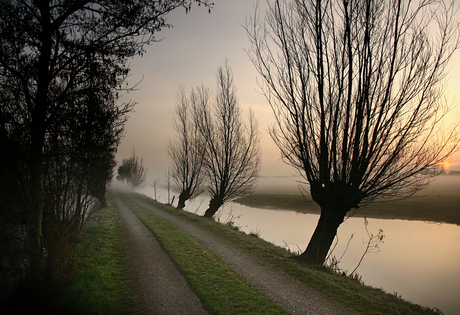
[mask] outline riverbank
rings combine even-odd
[[[296,279],[311,289],[328,298],[361,314],[438,314],[434,310],[411,303],[399,298],[394,294],[388,294],[382,290],[363,285],[359,282],[334,273],[329,268],[313,266],[301,263],[296,260],[292,259],[292,253],[282,248],[276,246],[259,238],[241,232],[235,227],[218,223],[184,211],[179,211],[170,206],[160,204],[143,195],[137,195],[138,198],[168,213],[178,217],[214,234],[235,246],[249,253],[264,262]]]
[[[413,220],[434,222],[455,224],[460,225],[460,193],[457,195],[441,195],[418,196],[402,200],[394,201],[385,201],[375,202],[350,213],[353,217],[363,217],[381,219],[390,219]],[[257,208],[284,210],[292,210],[301,213],[320,214],[320,207],[312,200],[310,196],[303,196],[299,194],[254,194],[233,201],[246,206]]]
[[[457,266],[460,260],[460,250],[454,241],[460,238],[460,225],[443,224],[421,221],[368,219],[369,232],[375,234],[382,228],[386,237],[378,253],[369,253],[357,271],[367,285],[383,289],[418,304],[438,307],[446,314],[456,314],[460,306],[455,292],[459,292],[460,274]],[[223,208],[216,218],[221,222],[228,222],[248,234],[255,234],[277,246],[288,248],[293,252],[301,252],[305,249],[318,221],[318,215],[276,210],[253,208],[231,202]],[[351,236],[354,236],[348,249],[340,264],[340,268],[351,272],[356,266],[365,249],[363,242],[368,239],[363,218],[349,218],[338,230],[338,243],[333,254],[337,257],[341,257]],[[259,179],[256,193],[263,193],[268,189],[272,189],[273,193],[299,193],[297,187],[299,178],[289,177],[280,178],[266,177]],[[447,175],[428,189],[428,195],[452,194],[457,188],[456,183],[460,177]],[[186,211],[202,215],[207,208],[210,198],[204,195],[187,204]],[[167,189],[157,191],[158,200],[167,203]],[[151,187],[142,192],[153,197]]]
[[[0,300],[0,306],[4,314],[66,314],[71,315],[84,314],[88,315],[145,314],[145,304],[137,282],[137,278],[133,268],[130,264],[126,250],[126,237],[123,231],[123,227],[116,208],[113,204],[113,199],[110,193],[107,197],[108,207],[99,209],[92,213],[83,229],[80,240],[76,246],[73,269],[63,274],[55,276],[52,281],[42,283],[40,287],[30,288],[27,284],[16,292],[6,300]]]
[[[109,208],[101,209],[94,213],[85,229],[78,251],[80,266],[69,280],[66,286],[48,296],[48,301],[61,305],[59,309],[68,314],[126,314],[141,314],[145,312],[144,300],[139,291],[139,287],[127,261],[129,260],[124,249],[126,242],[120,219],[109,196]],[[252,235],[248,235],[231,226],[218,223],[184,211],[179,211],[170,206],[160,204],[143,195],[136,195],[142,200],[214,234],[279,270],[295,278],[320,294],[361,314],[436,314],[436,311],[403,300],[394,294],[388,294],[382,290],[363,285],[357,281],[335,274],[328,268],[305,265],[291,259],[292,253]],[[177,251],[177,232],[168,226],[163,242],[171,240],[170,251]],[[186,273],[191,267],[196,268],[196,262],[186,257],[180,261],[182,272]],[[206,290],[209,286],[197,277],[194,286],[202,286]],[[238,307],[234,314],[245,313],[244,309]],[[221,278],[221,273],[207,273],[211,276]],[[188,246],[180,246],[179,255],[184,251]],[[51,314],[64,312],[47,312]],[[199,250],[201,256],[204,250]],[[213,298],[212,303],[217,303]]]
[[[460,225],[460,175],[440,175],[429,186],[412,197],[401,200],[377,200],[355,211],[349,213],[350,216],[383,219],[414,220],[455,224]],[[308,194],[301,194],[299,190],[307,185],[301,183],[301,178],[286,177],[284,178],[260,178],[254,194],[233,201],[246,206],[257,208],[284,210],[292,210],[301,213],[320,214],[320,207],[314,202]]]

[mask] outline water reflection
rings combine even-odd
[[[446,314],[457,314],[460,307],[460,248],[457,243],[460,238],[460,226],[449,224],[439,224],[417,221],[369,219],[368,231],[376,235],[381,228],[385,236],[384,242],[380,247],[380,252],[367,254],[357,272],[361,275],[365,284],[384,289],[388,292],[400,295],[405,299],[421,305],[438,308]],[[252,208],[230,202],[218,213],[221,223],[231,219],[246,233],[256,232],[264,239],[283,248],[287,246],[294,252],[305,249],[320,216],[312,214],[303,214],[293,211]],[[341,256],[351,235],[355,234],[340,264],[341,269],[350,271],[354,269],[365,249],[365,244],[368,240],[363,218],[349,218],[340,227],[338,233],[338,244],[334,251],[334,255]],[[187,204],[185,210],[202,215],[206,209],[210,198],[201,195],[193,202]],[[157,187],[157,197],[160,202],[167,202],[167,190]],[[153,197],[152,187],[146,187],[142,192]]]

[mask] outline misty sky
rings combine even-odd
[[[254,13],[255,0],[213,0],[215,5],[210,14],[206,8],[194,6],[187,15],[183,9],[178,9],[167,16],[167,22],[174,26],[170,29],[163,29],[156,37],[162,40],[147,47],[143,57],[137,57],[130,62],[131,75],[128,79],[129,86],[139,82],[138,90],[124,95],[120,102],[136,101],[135,111],[129,114],[129,120],[126,125],[127,132],[118,149],[117,160],[129,157],[134,147],[137,155],[142,157],[148,169],[148,185],[153,178],[164,178],[170,162],[166,149],[168,139],[176,136],[172,126],[172,120],[177,91],[180,85],[184,86],[188,95],[190,88],[203,83],[214,92],[216,87],[215,72],[227,57],[234,74],[234,81],[237,87],[237,96],[243,109],[243,118],[247,118],[249,107],[253,110],[258,120],[261,133],[262,165],[261,175],[268,176],[293,175],[296,171],[280,161],[279,151],[268,134],[267,129],[274,121],[271,110],[257,86],[257,74],[244,49],[250,44],[243,26],[247,18]],[[449,102],[457,104],[460,100],[460,52],[456,51],[447,80],[448,85],[446,89]],[[452,159],[451,169],[460,170],[460,153]],[[457,108],[449,117],[460,119]],[[265,8],[265,1],[261,1],[260,7]]]

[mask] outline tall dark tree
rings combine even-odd
[[[280,150],[284,161],[299,171],[308,182],[312,198],[321,208],[320,219],[307,248],[299,258],[316,263],[323,263],[338,229],[347,214],[378,197],[409,196],[429,183],[440,171],[439,165],[454,151],[458,138],[455,129],[443,132],[441,121],[446,112],[442,86],[445,69],[459,43],[458,21],[454,21],[455,6],[442,1],[423,0],[419,1],[401,0],[380,1],[370,0],[277,0],[270,3],[265,19],[261,20],[257,14],[247,22],[247,30],[252,46],[248,52],[263,81],[263,90],[276,118],[276,123],[269,132]]]
[[[210,96],[209,90],[203,86],[191,91],[190,98],[187,97],[183,88],[179,89],[176,105],[174,120],[174,128],[176,131],[176,139],[168,143],[168,152],[172,160],[173,165],[172,176],[176,185],[176,189],[180,192],[177,209],[184,209],[186,200],[192,200],[204,191],[204,185],[205,177],[203,165],[204,165],[206,150],[206,143],[196,124],[194,108],[198,107],[202,104],[207,104],[209,100]]]
[[[44,197],[44,150],[50,129],[61,123],[63,109],[70,105],[78,108],[79,104],[68,101],[87,88],[88,72],[95,71],[104,73],[105,85],[111,91],[122,83],[128,72],[127,61],[129,57],[142,54],[144,45],[154,41],[156,32],[167,26],[165,18],[167,13],[179,7],[190,9],[192,2],[208,4],[206,0],[180,0],[158,1],[137,0],[121,1],[18,1],[0,0],[0,80],[2,93],[15,95],[2,105],[2,118],[9,118],[5,129],[9,134],[14,126],[20,126],[23,134],[25,175],[27,182],[27,222],[26,226],[28,262],[31,276],[38,279],[44,266],[42,224]]]
[[[200,103],[195,110],[196,114],[196,123],[206,142],[205,170],[207,178],[207,188],[211,198],[209,206],[204,215],[206,217],[213,217],[220,207],[230,200],[250,194],[252,189],[255,184],[260,167],[260,141],[257,121],[250,110],[248,125],[244,124],[241,115],[241,108],[238,103],[236,95],[236,88],[233,81],[233,74],[227,62],[221,67],[216,72],[217,90],[213,106],[206,102]]]
[[[124,104],[120,106],[116,106],[116,95],[113,91],[96,88],[97,84],[94,80],[89,82],[92,87],[88,94],[84,94],[84,100],[87,104],[86,108],[82,108],[80,115],[81,118],[75,126],[74,131],[79,137],[79,158],[85,165],[85,182],[91,195],[98,198],[102,207],[107,206],[105,196],[107,188],[111,181],[116,167],[115,155],[118,145],[124,134],[124,125],[127,119],[126,114],[131,111],[134,105],[133,103]]]
[[[44,193],[43,218],[42,232],[44,245],[47,250],[48,275],[53,275],[61,272],[68,267],[73,258],[75,243],[88,214],[95,205],[93,196],[97,196],[103,205],[105,201],[105,191],[116,165],[114,153],[123,133],[123,126],[126,119],[125,114],[133,108],[131,104],[117,106],[114,92],[106,88],[104,77],[104,73],[93,69],[87,73],[87,81],[80,83],[76,90],[61,101],[67,105],[62,106],[60,114],[50,126],[47,133],[43,154]],[[20,163],[24,156],[11,153],[15,156],[6,164],[9,168]],[[16,178],[12,180],[10,185],[17,187],[16,183],[21,183],[20,179],[25,177],[27,173],[18,174],[14,172]],[[21,129],[17,126],[5,124],[10,134],[14,134],[16,128],[19,133]],[[7,212],[21,214],[12,207],[8,206],[1,209]],[[27,140],[15,139],[16,145],[23,145],[27,148]],[[10,220],[8,225],[16,225],[16,229],[22,225]],[[20,244],[22,240],[18,238],[15,242]],[[7,260],[11,261],[13,257],[9,255]],[[9,169],[6,173],[13,174]],[[12,240],[11,234],[7,239]],[[13,202],[17,204],[20,199]]]

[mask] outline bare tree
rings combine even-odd
[[[127,159],[123,159],[122,163],[118,169],[118,173],[117,180],[124,182],[131,185],[132,189],[143,187],[145,180],[147,176],[147,170],[143,163],[142,159],[135,155],[135,151],[133,148],[133,152],[131,157]]]
[[[206,152],[206,144],[203,137],[195,123],[194,114],[193,110],[198,104],[207,103],[210,97],[209,90],[204,87],[199,87],[196,92],[193,88],[188,99],[183,88],[180,88],[178,93],[173,126],[176,131],[176,139],[168,143],[168,152],[173,162],[172,176],[177,190],[180,194],[177,209],[183,209],[187,200],[192,200],[197,196],[203,192],[205,176],[203,171],[204,159]]]
[[[154,179],[152,182],[152,183],[151,187],[152,186],[154,190],[154,200],[157,201],[157,191],[156,187],[160,179],[161,178],[156,178],[158,179]]]
[[[217,82],[217,94],[212,109],[209,103],[201,103],[195,110],[197,114],[196,122],[206,142],[207,148],[206,153],[205,170],[208,182],[208,188],[211,198],[209,206],[204,215],[206,217],[213,217],[220,207],[227,202],[250,193],[255,183],[260,167],[260,151],[258,125],[251,110],[249,114],[249,123],[246,127],[241,118],[241,110],[236,97],[236,88],[233,81],[233,74],[226,61],[224,66],[219,68],[216,74]]]
[[[459,42],[458,24],[453,19],[454,7],[441,1],[423,0],[419,1],[401,0],[378,1],[370,0],[277,0],[269,6],[265,19],[261,20],[257,12],[247,23],[246,28],[252,45],[248,52],[263,81],[262,88],[276,118],[276,123],[269,132],[280,150],[283,160],[301,173],[309,184],[311,196],[321,208],[320,219],[306,250],[299,258],[319,264],[323,263],[338,228],[351,209],[356,209],[378,197],[407,197],[428,184],[440,171],[439,164],[455,151],[456,128],[443,133],[441,121],[447,110],[441,86],[446,66]]]

